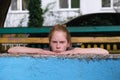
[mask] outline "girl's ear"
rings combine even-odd
[[[72,46],[71,45],[69,42],[67,46],[68,48]]]
[[[49,46],[51,49],[51,43],[49,41]]]

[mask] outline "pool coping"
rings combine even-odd
[[[52,55],[38,54],[10,54],[6,53],[2,53],[1,52],[0,57],[37,57],[42,58],[46,57],[47,58],[52,57],[65,58],[77,58],[81,59],[85,58],[90,59],[120,59],[120,54],[111,54],[107,55],[99,54],[73,54],[65,55],[61,55],[55,54],[57,55]]]

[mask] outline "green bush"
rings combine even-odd
[[[41,6],[41,0],[29,0],[28,5],[29,14],[29,18],[28,27],[42,27],[43,21],[43,15],[42,17],[43,13]]]

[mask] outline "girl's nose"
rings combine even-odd
[[[56,47],[57,47],[58,50],[60,48],[60,44],[58,42]]]

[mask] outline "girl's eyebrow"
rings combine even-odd
[[[64,41],[59,41],[62,42],[66,42]]]

